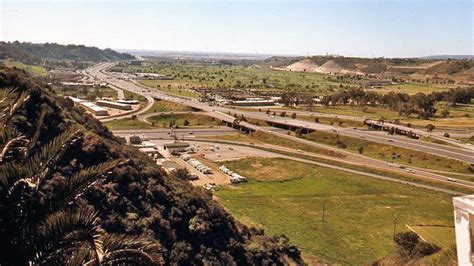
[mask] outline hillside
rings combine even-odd
[[[37,44],[25,42],[0,42],[0,60],[11,59],[27,64],[34,65],[44,63],[45,60],[50,61],[65,60],[98,62],[114,60],[128,60],[136,58],[129,54],[119,53],[110,49],[101,49],[94,47],[87,47],[83,45],[63,45],[52,43]]]
[[[288,239],[283,236],[268,237],[261,231],[241,225],[205,192],[174,176],[168,176],[148,157],[114,137],[101,123],[74,106],[70,100],[57,97],[45,85],[36,83],[23,72],[6,68],[0,68],[0,107],[8,110],[2,118],[0,145],[3,150],[0,156],[0,242],[1,247],[0,264],[5,265],[48,264],[82,264],[91,260],[98,261],[96,265],[108,262],[127,264],[137,260],[144,264],[199,264],[227,265],[270,264],[281,265],[287,263],[289,257],[299,262],[300,258],[298,249],[288,243]]]
[[[292,58],[275,56],[267,59],[262,62],[262,66],[279,66],[275,69],[291,71],[319,73],[325,74],[360,75],[376,75],[392,77],[419,78],[429,78],[437,76],[456,79],[473,82],[471,72],[474,67],[474,61],[470,60],[435,59],[421,58],[423,59],[413,58],[394,58],[390,59],[380,58],[365,58],[349,57],[329,56],[295,57]]]

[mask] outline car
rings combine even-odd
[[[193,135],[194,133],[195,132],[190,132],[187,134]]]
[[[394,140],[389,139],[388,142],[394,142]]]
[[[416,173],[416,171],[412,169],[407,169],[407,172],[412,173]]]
[[[301,153],[302,153],[304,152],[300,149],[296,150]]]
[[[231,147],[228,147],[229,150],[235,150]]]

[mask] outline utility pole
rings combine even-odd
[[[395,240],[396,230],[397,222],[397,218],[398,217],[394,216],[394,226],[393,237]]]
[[[325,204],[323,201],[322,210],[322,222],[325,223]]]

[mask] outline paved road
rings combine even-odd
[[[176,136],[180,139],[185,138],[191,138],[201,136],[215,136],[230,135],[234,135],[239,134],[237,130],[227,127],[216,127],[212,128],[185,128],[175,129]],[[155,139],[170,138],[170,129],[154,129],[148,130],[142,129],[138,130],[134,130],[113,130],[114,135],[124,137],[132,135],[136,135],[140,136],[144,135],[150,139]]]
[[[228,112],[240,114],[253,118],[300,127],[303,126],[315,130],[324,130],[330,132],[336,130],[338,134],[354,137],[358,137],[362,134],[368,140],[396,146],[400,146],[448,157],[452,157],[474,163],[474,156],[464,149],[453,147],[458,153],[453,153],[448,146],[416,140],[407,139],[388,142],[394,139],[394,136],[385,136],[375,135],[366,131],[361,132],[356,130],[341,128],[293,119],[269,116],[264,113],[258,112],[251,112],[222,107],[215,107],[193,100],[187,98],[168,95],[159,91],[150,91],[149,88],[143,87],[125,80],[118,79],[103,72],[115,63],[103,63],[87,70],[89,74],[123,89],[143,95],[179,103],[187,105],[197,109],[204,110],[217,119],[231,123],[236,119],[230,115],[226,114]],[[252,130],[260,130],[296,141],[328,150],[333,150],[336,152],[345,154],[346,156],[370,166],[380,167],[388,163],[383,161],[351,153],[324,145],[289,136],[285,134],[265,129],[261,127],[244,122],[239,123]],[[465,181],[459,180],[455,183],[469,186],[473,183]],[[440,181],[446,181],[446,177],[438,175],[432,177]],[[400,168],[398,172],[404,172]],[[428,174],[436,175],[427,171]]]

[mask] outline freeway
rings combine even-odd
[[[215,127],[213,128],[185,128],[175,129],[174,131],[178,139],[191,138],[201,136],[214,136],[231,135],[235,135],[239,133],[236,130],[228,127]],[[128,130],[113,130],[114,135],[122,137],[126,137],[131,135],[144,136],[150,139],[155,139],[170,138],[171,133],[169,129],[150,129],[152,130],[142,129],[138,130],[134,129]]]
[[[85,70],[87,74],[122,89],[127,90],[145,96],[180,103],[207,112],[212,116],[218,119],[229,123],[233,123],[235,118],[228,114],[244,115],[245,117],[262,120],[272,123],[295,127],[307,128],[311,130],[322,131],[333,133],[354,138],[364,138],[369,141],[420,151],[436,155],[455,159],[474,164],[474,151],[462,148],[438,144],[424,141],[379,134],[376,132],[364,131],[348,128],[343,128],[290,118],[270,116],[262,112],[253,112],[218,106],[211,106],[193,99],[169,95],[160,91],[152,90],[148,88],[126,80],[117,78],[104,71],[111,67],[116,63],[102,63]],[[253,130],[261,130],[261,127],[243,122],[239,124]]]

